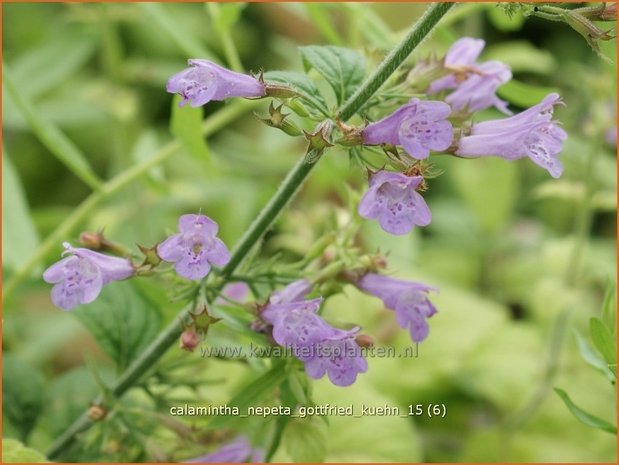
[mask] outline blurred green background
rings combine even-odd
[[[315,403],[395,405],[445,403],[446,418],[330,418],[328,427],[299,421],[288,426],[275,460],[387,461],[616,461],[616,436],[578,422],[551,388],[562,387],[581,408],[615,425],[615,386],[581,358],[575,333],[589,340],[589,319],[599,314],[607,284],[616,282],[616,147],[604,137],[616,124],[616,64],[604,62],[570,26],[515,14],[510,18],[500,6],[490,3],[458,5],[413,55],[408,65],[433,53],[440,57],[453,41],[462,36],[482,37],[488,42],[481,58],[502,60],[512,66],[514,80],[499,91],[516,111],[538,102],[549,90],[559,91],[567,105],[555,111],[569,135],[561,157],[567,169],[559,181],[527,160],[432,158],[436,174],[425,197],[433,213],[432,225],[404,237],[389,236],[373,222],[366,222],[359,243],[369,251],[389,252],[390,269],[399,277],[421,280],[440,287],[430,334],[417,359],[370,359],[369,370],[350,388],[338,388],[323,380],[314,384]],[[42,452],[84,409],[99,389],[91,365],[105,381],[113,378],[120,364],[74,316],[54,309],[40,272],[60,256],[62,239],[76,244],[79,232],[105,228],[106,236],[132,247],[136,244],[153,245],[174,229],[178,214],[202,211],[220,223],[221,238],[232,247],[306,147],[302,138],[292,138],[259,122],[251,112],[266,113],[267,101],[239,106],[238,116],[204,140],[182,131],[199,123],[202,110],[179,112],[165,88],[166,78],[184,68],[186,58],[207,58],[226,64],[226,39],[232,40],[245,70],[303,70],[296,47],[309,44],[333,44],[363,50],[371,70],[424,10],[425,4],[259,4],[220,6],[218,22],[203,4],[3,4],[3,57],[19,95],[35,110],[29,118],[3,84],[3,276],[5,287],[27,264],[35,265],[3,301],[3,437],[16,438]],[[119,408],[124,415],[99,424],[65,459],[119,461],[181,460],[204,453],[213,436],[197,437],[206,427],[206,419],[186,418],[181,426],[167,417],[165,408],[134,389]],[[331,149],[263,244],[265,258],[280,250],[288,259],[302,257],[317,237],[350,216],[348,187],[365,190],[365,173],[349,163],[345,150]],[[57,154],[58,139],[44,140],[31,121],[43,122],[46,134],[64,134],[72,144],[67,151],[86,160],[97,177],[107,180],[155,156],[169,141],[181,140],[181,148],[163,164],[154,164],[145,175],[102,200],[50,247],[44,241],[92,191]],[[203,404],[225,403],[254,373],[245,363],[208,360],[173,349],[163,363],[188,365],[176,374],[174,396]],[[133,344],[123,353],[127,360],[140,351],[180,309],[154,281],[131,283],[124,304],[136,315],[116,322]],[[327,300],[326,317],[359,323],[382,344],[407,345],[409,339],[377,301],[346,287],[344,294]],[[272,428],[272,420],[250,419],[239,428],[259,443],[261,428]],[[205,118],[230,108],[233,103],[214,102],[203,108]],[[300,454],[305,436],[316,439],[315,455]],[[602,53],[614,60],[616,42],[601,42]],[[137,288],[153,305],[131,301]],[[480,118],[500,117],[489,109]]]

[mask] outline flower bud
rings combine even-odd
[[[181,334],[179,347],[183,350],[186,350],[190,352],[193,352],[200,342],[200,338],[196,331],[193,327],[188,328]]]
[[[102,250],[103,246],[105,240],[102,231],[92,232],[85,231],[79,234],[79,242],[85,247],[92,250]]]
[[[355,341],[356,343],[359,347],[368,348],[373,346],[374,344],[374,339],[369,335],[364,334],[360,334],[355,337]]]
[[[101,405],[96,404],[92,403],[89,407],[87,411],[87,415],[90,420],[94,422],[100,421],[104,419],[107,414],[107,410]]]

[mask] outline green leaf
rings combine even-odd
[[[75,175],[92,188],[96,189],[101,186],[101,182],[88,163],[86,158],[72,141],[50,121],[41,116],[34,104],[21,92],[11,74],[7,65],[3,63],[3,83],[14,102],[28,123],[32,130],[50,152],[54,154]]]
[[[189,154],[197,159],[210,161],[210,153],[204,137],[202,133],[203,111],[203,107],[194,108],[187,105],[180,108],[181,97],[177,94],[173,100],[172,104],[170,128],[173,135],[180,140]]]
[[[20,433],[20,439],[26,440],[37,420],[43,408],[43,393],[45,385],[43,375],[36,369],[26,364],[10,354],[3,356],[3,396],[2,401],[3,413]]]
[[[503,228],[511,216],[518,193],[518,178],[517,167],[514,163],[496,158],[483,158],[471,163],[466,161],[452,165],[449,171],[456,189],[464,201],[476,216],[481,227],[488,232],[496,232]]]
[[[498,96],[505,99],[511,103],[523,108],[532,106],[540,102],[544,97],[550,93],[559,91],[556,88],[546,87],[526,84],[522,82],[513,79],[498,88],[497,93]]]
[[[361,83],[365,76],[365,61],[363,56],[356,51],[345,48],[334,46],[305,46],[300,48],[301,54],[306,72],[313,68],[325,78],[334,91],[337,99],[338,104],[343,103],[356,89]]]
[[[324,112],[327,112],[327,104],[314,83],[304,74],[296,72],[286,71],[270,71],[264,73],[264,78],[266,82],[271,82],[277,84],[282,84],[293,88],[306,100],[316,108]]]
[[[3,232],[2,236],[3,266],[10,269],[17,269],[27,262],[38,246],[39,242],[39,237],[34,225],[26,198],[18,175],[8,155],[6,148],[3,145],[2,166],[2,200],[3,204],[2,215]]]
[[[545,75],[554,72],[557,66],[557,61],[553,54],[547,50],[542,50],[537,48],[527,41],[511,41],[497,44],[487,48],[484,52],[483,60],[500,60],[509,66],[514,73],[525,72]]]
[[[296,418],[289,422],[283,434],[282,443],[290,456],[294,462],[311,463],[324,462],[326,455],[327,435],[328,429],[327,425],[323,418],[316,416],[310,416],[305,418]]]
[[[579,351],[582,357],[589,365],[605,374],[609,380],[614,381],[615,377],[605,361],[595,349],[575,330],[575,334]]]
[[[616,328],[617,307],[616,296],[616,285],[613,281],[609,279],[608,282],[601,311],[602,320],[611,333],[611,334],[615,340]]]
[[[598,318],[594,317],[590,319],[590,333],[592,341],[606,362],[609,368],[616,377],[617,364],[616,355],[616,340],[612,337],[610,332],[604,323]]]
[[[588,426],[600,429],[608,432],[612,434],[616,434],[617,430],[612,424],[583,410],[572,402],[572,401],[568,395],[564,390],[558,388],[554,388],[555,392],[559,395],[569,410],[579,421]]]
[[[44,455],[34,449],[28,448],[18,441],[14,439],[8,439],[2,438],[2,463],[45,463],[49,462]]]
[[[248,407],[256,405],[261,401],[278,386],[286,377],[285,362],[275,362],[272,368],[242,388],[227,404],[231,407],[238,407],[241,414],[246,413]],[[219,429],[223,427],[227,427],[234,421],[239,419],[239,417],[229,416],[216,416],[210,424],[210,428]]]
[[[125,369],[155,337],[160,327],[160,314],[158,308],[144,297],[128,282],[119,282],[105,287],[98,298],[93,303],[80,306],[74,313],[78,318],[90,331],[100,346],[116,363],[119,369]]]

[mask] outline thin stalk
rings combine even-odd
[[[419,44],[448,10],[452,4],[432,4],[399,45],[385,59],[376,72],[367,79],[360,88],[338,111],[340,118],[347,119],[359,110],[406,58],[411,51]],[[235,247],[230,261],[220,274],[219,289],[223,286],[250,251],[270,227],[303,183],[316,163],[308,164],[303,156],[289,173],[274,195]],[[116,397],[121,396],[154,365],[177,339],[181,332],[180,323],[191,309],[191,304],[165,328],[162,332],[127,369],[116,382],[111,390]],[[58,439],[48,451],[47,456],[51,459],[56,457],[75,440],[76,434],[87,429],[92,423],[86,415],[82,415]]]

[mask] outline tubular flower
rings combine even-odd
[[[408,329],[413,342],[421,342],[427,338],[429,331],[427,320],[438,311],[426,296],[429,291],[437,291],[436,288],[420,283],[401,280],[372,273],[368,273],[358,280],[356,284],[359,289],[381,299],[386,307],[395,311],[396,318],[398,325],[404,329]]]
[[[190,459],[182,463],[259,463],[264,461],[264,450],[257,448],[253,448],[245,436],[240,436],[219,449],[206,455]]]
[[[356,345],[355,338],[359,328],[346,331],[331,326],[317,314],[322,298],[302,300],[311,288],[309,282],[302,280],[293,283],[278,293],[273,295],[260,314],[262,319],[273,326],[273,338],[280,346],[290,349],[295,357],[304,362],[306,372],[312,379],[318,379],[327,374],[332,383],[338,386],[347,386],[353,384],[358,374],[367,371],[367,361],[363,358],[360,348]]]
[[[55,284],[51,293],[52,303],[63,310],[70,310],[79,304],[86,304],[95,300],[104,286],[112,281],[121,280],[131,277],[136,271],[127,259],[109,256],[83,248],[74,248],[68,243],[63,243],[65,250],[62,255],[71,254],[49,267],[43,274],[43,278],[46,282]]]
[[[216,235],[218,231],[218,225],[205,215],[186,214],[180,217],[178,223],[179,233],[169,237],[157,247],[157,253],[162,260],[175,263],[175,270],[180,276],[192,280],[198,280],[203,278],[209,273],[212,264],[219,267],[226,265],[230,259],[229,251],[225,245]]]
[[[382,229],[392,234],[401,235],[408,233],[416,226],[427,226],[431,220],[431,213],[424,199],[416,190],[423,180],[423,176],[407,176],[401,173],[385,171],[380,171],[370,177],[370,187],[361,200],[358,207],[359,215],[367,219],[377,219]]]
[[[200,59],[189,59],[188,63],[189,67],[171,77],[167,82],[166,89],[169,93],[177,93],[183,97],[180,107],[189,102],[192,107],[199,107],[213,100],[218,101],[233,97],[261,97],[265,95],[265,85],[253,77],[229,70],[209,61]]]
[[[489,61],[481,63],[475,63],[485,45],[483,39],[463,38],[454,43],[447,52],[444,59],[444,68],[452,72],[451,73],[432,82],[427,91],[428,95],[447,89],[455,89],[444,100],[451,105],[454,111],[476,112],[494,106],[500,111],[506,114],[511,114],[506,103],[496,96],[497,88],[509,81],[512,76],[510,68],[502,62],[496,61]]]
[[[544,98],[540,103],[514,116],[498,120],[486,121],[472,125],[470,134],[459,139],[456,155],[467,157],[497,156],[510,160],[528,157],[535,163],[549,172],[551,176],[557,178],[561,176],[563,167],[558,157],[563,145],[563,141],[567,138],[567,133],[559,126],[557,121],[552,120],[554,106],[561,103],[560,96],[553,92]]]
[[[370,124],[362,130],[362,139],[364,144],[371,145],[386,144],[401,145],[410,156],[417,159],[424,159],[428,157],[430,151],[443,151],[450,147],[453,137],[452,124],[446,120],[451,111],[449,105],[438,101],[421,101],[414,97],[407,103],[388,116],[377,122]]]

